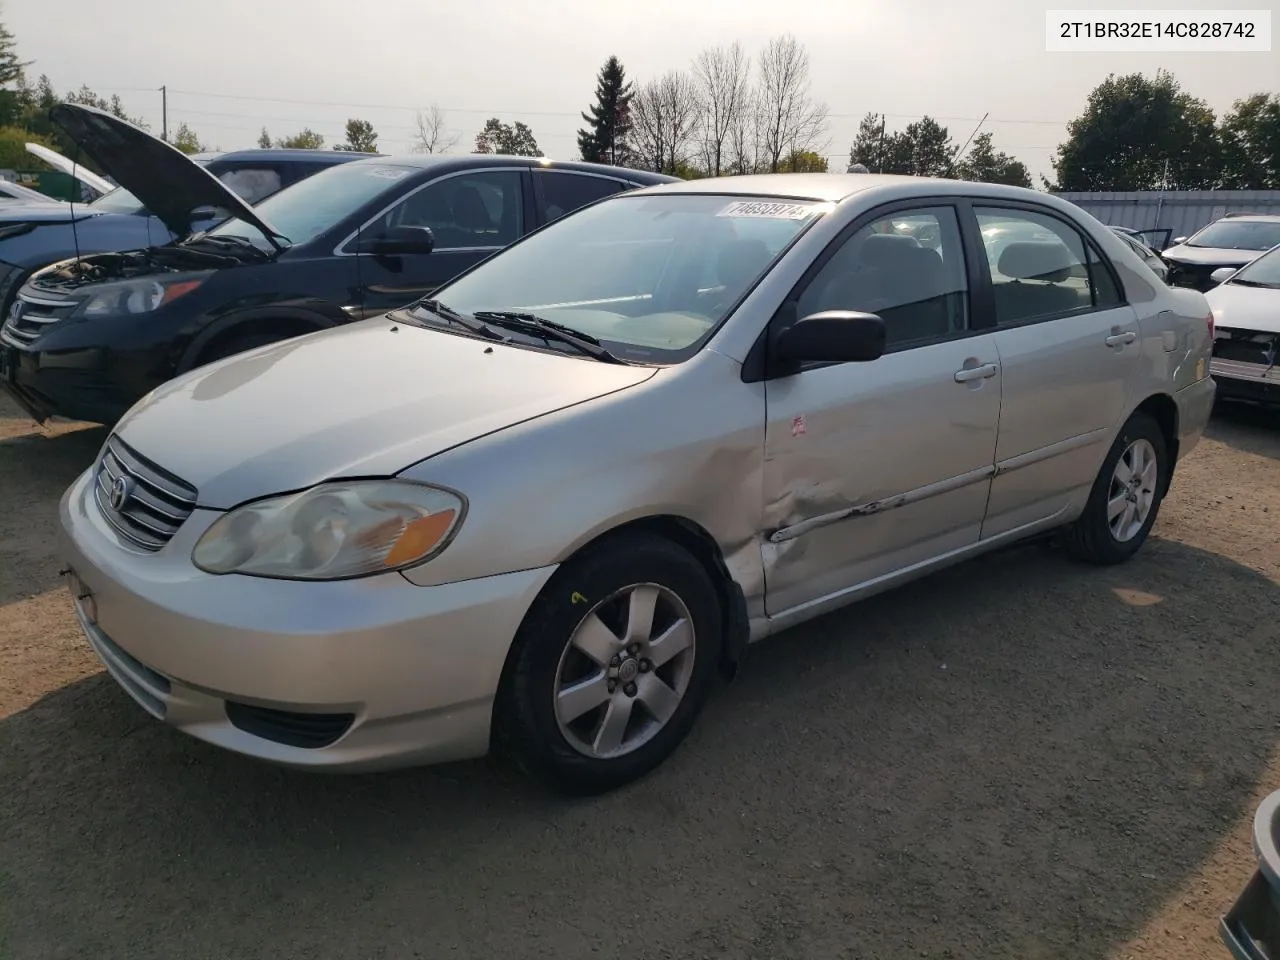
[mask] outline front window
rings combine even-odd
[[[1280,221],[1258,221],[1222,220],[1209,225],[1189,239],[1185,245],[1190,247],[1247,250],[1267,250],[1280,243]]]
[[[267,223],[279,231],[294,245],[307,243],[338,224],[375,198],[392,191],[415,171],[413,167],[363,161],[355,161],[334,166],[306,178],[267,198],[255,208]],[[232,218],[211,230],[210,235],[231,235],[243,237],[265,246],[269,243],[257,228],[237,218]]]
[[[438,301],[457,312],[514,311],[530,313],[599,339],[613,354],[635,362],[675,363],[691,357],[788,245],[830,208],[825,204],[768,198],[681,194],[621,196],[582,210],[557,222],[502,252],[437,292]]]
[[[1270,288],[1280,288],[1280,246],[1277,246],[1237,272],[1228,282],[1248,286],[1262,286]]]

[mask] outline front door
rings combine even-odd
[[[925,206],[898,206],[871,213],[834,242],[774,323],[826,310],[856,310],[877,313],[886,321],[887,354],[872,362],[814,366],[767,382],[764,531],[767,608],[770,617],[978,542],[993,468],[1000,403],[1000,383],[994,337],[975,328],[970,306],[971,268],[964,255],[956,207],[943,201]]]
[[[374,316],[423,298],[463,271],[518,239],[526,230],[524,185],[525,174],[517,168],[461,172],[445,176],[416,189],[362,228],[361,235],[377,234],[398,226],[429,226],[436,237],[432,253],[390,256],[359,254],[360,285],[362,289],[361,316]]]
[[[1043,208],[974,205],[979,227],[987,241],[984,245],[992,292],[990,307],[1001,368],[1002,404],[994,481],[982,537],[989,538],[1054,518],[1086,496],[1131,402],[1128,389],[1139,365],[1141,345],[1136,311],[1124,301],[1114,271],[1097,248],[1066,220]],[[1004,233],[1013,237],[1007,242],[991,240]]]

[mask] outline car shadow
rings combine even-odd
[[[32,422],[30,432],[0,439],[0,489],[6,493],[0,512],[0,607],[14,601],[42,593],[58,585],[60,565],[56,556],[57,511],[48,509],[51,499],[56,503],[61,494],[93,461],[106,436],[106,429],[78,424],[56,424],[51,431],[43,431]]]
[[[1205,431],[1204,436],[1242,451],[1280,460],[1280,409],[1249,404],[1221,401],[1215,404],[1212,418]]]
[[[1182,544],[1156,539],[1130,565],[1102,570],[1073,564],[1048,547],[1033,544],[981,559],[800,627],[752,648],[737,680],[718,692],[685,745],[657,772],[624,790],[588,801],[555,799],[495,760],[378,775],[331,777],[274,768],[199,743],[151,719],[102,674],[61,689],[0,722],[0,890],[0,924],[13,956],[543,956],[806,958],[1103,956],[1142,928],[1247,812],[1274,741],[1272,683],[1258,675],[1273,653],[1280,587],[1241,565]]]

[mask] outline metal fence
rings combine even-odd
[[[1148,232],[1147,237],[1160,236],[1156,231],[1169,230],[1168,237],[1190,236],[1199,229],[1229,213],[1260,213],[1280,215],[1280,191],[1134,191],[1130,192],[1061,192],[1056,195],[1079,206],[1104,223]]]

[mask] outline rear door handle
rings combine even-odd
[[[996,363],[987,363],[975,367],[965,368],[955,372],[954,379],[956,383],[966,383],[981,379],[988,379],[997,375],[998,367]]]
[[[1106,338],[1105,343],[1110,347],[1117,347],[1133,343],[1137,338],[1137,334],[1132,331],[1118,331],[1113,328],[1113,333]]]

